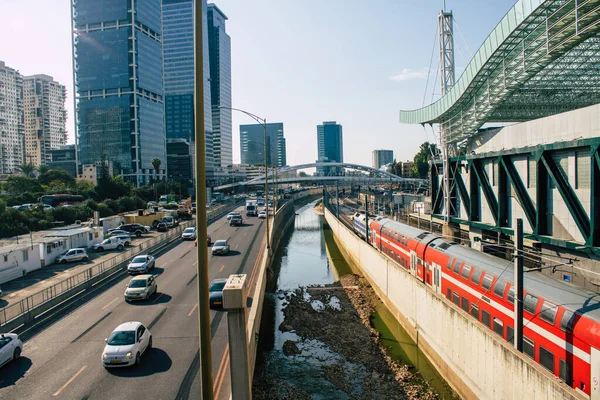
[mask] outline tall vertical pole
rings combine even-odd
[[[514,313],[515,317],[514,326],[514,345],[517,350],[521,352],[523,351],[523,285],[524,281],[523,258],[523,220],[519,218],[516,222],[515,237],[515,248],[514,261],[515,265],[514,272],[515,291],[514,300]]]
[[[368,203],[369,189],[367,185],[367,189],[365,193],[365,234],[366,242],[369,243],[369,231],[368,212]]]
[[[265,175],[265,188],[266,210],[266,241],[267,255],[271,254],[270,253],[270,233],[269,210],[268,204],[269,202],[268,173],[268,169],[267,142],[267,123],[266,118],[263,119],[264,135],[264,153]]]
[[[199,324],[200,372],[201,400],[213,400],[212,363],[209,299],[208,288],[209,284],[208,275],[207,227],[206,202],[206,157],[202,156],[205,152],[204,71],[203,46],[203,5],[202,0],[195,0],[194,6],[195,32],[195,85],[194,89],[195,109],[195,130],[196,134],[195,147],[196,160],[195,169],[197,182],[196,187],[196,199],[197,203],[196,226],[198,244],[196,248],[197,262],[197,281]]]
[[[75,178],[78,178],[79,166],[78,141],[77,107],[77,100],[76,77],[76,64],[75,41],[75,37],[76,33],[75,26],[75,18],[73,4],[73,0],[70,1],[71,21],[71,28],[72,50],[72,66],[73,74],[72,72],[73,94],[73,109],[74,131],[75,160]],[[78,185],[75,185],[77,189],[77,195],[78,193]]]
[[[339,189],[338,182],[336,179],[336,217],[339,221]]]

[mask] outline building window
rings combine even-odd
[[[472,305],[471,308],[471,314],[475,319],[479,320],[479,310],[478,306],[474,305]]]
[[[494,325],[493,329],[495,333],[502,337],[504,337],[504,329],[503,322],[499,319],[495,317],[494,318]]]
[[[8,262],[8,255],[6,254],[3,255],[4,262]]]
[[[26,261],[28,261],[28,250],[24,250],[22,251],[23,255],[23,259],[24,263]]]
[[[482,308],[481,313],[482,319],[481,317],[481,322],[489,328],[490,328],[490,314],[485,310],[483,309]]]
[[[554,373],[554,354],[550,351],[540,346],[539,351],[539,363],[550,371],[550,372]]]
[[[523,352],[531,358],[534,359],[535,357],[535,345],[534,341],[524,336],[523,337]]]
[[[46,247],[47,254],[50,254],[51,252],[52,247],[49,243]]]

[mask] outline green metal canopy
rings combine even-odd
[[[493,30],[476,53],[461,76],[448,93],[429,106],[399,113],[400,123],[421,124],[440,123],[445,129],[448,143],[460,144],[475,136],[477,129],[487,122],[521,122],[600,103],[600,0],[519,0]]]

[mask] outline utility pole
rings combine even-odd
[[[336,179],[336,217],[339,221],[339,189],[338,182]]]
[[[198,244],[196,248],[197,283],[199,324],[200,379],[201,395],[202,400],[213,400],[212,363],[211,334],[208,285],[209,287],[208,271],[207,230],[206,199],[206,166],[205,149],[204,73],[203,46],[203,4],[201,0],[194,1],[195,35],[194,49],[195,53],[195,86],[194,90],[195,108],[195,130],[196,134],[195,147],[196,161],[195,168],[197,183],[195,187],[196,191],[197,210],[196,217],[196,228]]]
[[[369,232],[368,213],[368,203],[369,189],[367,185],[367,188],[365,196],[365,234],[366,242],[369,243]]]
[[[515,236],[514,273],[515,290],[514,301],[514,313],[515,317],[514,326],[514,345],[517,350],[521,352],[523,351],[523,286],[524,280],[523,257],[523,220],[519,218],[516,222]]]

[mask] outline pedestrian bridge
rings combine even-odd
[[[424,179],[410,178],[400,177],[385,171],[362,165],[350,163],[338,162],[322,162],[316,163],[303,164],[279,168],[275,171],[269,171],[267,175],[269,182],[275,182],[278,184],[311,183],[319,184],[336,183],[350,185],[367,184],[402,184],[415,187],[415,189],[427,187],[428,181]],[[265,183],[265,174],[244,182],[240,182],[222,185],[212,188],[215,190],[225,190],[241,186],[263,186]],[[314,168],[326,170],[326,172],[315,176],[296,176],[295,172],[299,170],[309,169]]]

